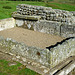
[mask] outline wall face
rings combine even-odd
[[[19,43],[16,41],[10,38],[4,39],[4,38],[0,36],[0,47],[1,45],[3,49],[4,47],[4,52],[5,52],[17,55],[18,56],[19,56],[30,59],[34,61],[39,62],[39,63],[48,67],[50,66],[48,66],[49,64],[48,60],[51,59],[47,56],[49,56],[49,50],[43,49],[42,49],[35,47],[28,46],[23,43]]]
[[[71,39],[67,40],[61,44],[59,44],[55,47],[51,49],[50,56],[51,66],[53,67],[54,66],[63,60],[71,56],[75,56],[75,38],[73,39]]]
[[[13,18],[9,18],[1,20],[0,21],[0,31],[6,29],[12,28],[15,27],[15,19]]]
[[[18,56],[30,59],[36,62],[38,62],[43,65],[49,68],[52,68],[57,65],[62,61],[67,58],[71,56],[75,56],[75,38],[70,38],[72,39],[67,40],[61,44],[57,44],[59,45],[53,47],[53,48],[50,49],[50,51],[47,49],[41,49],[36,47],[32,47],[28,46],[23,43],[19,43],[14,40],[13,40],[10,38],[4,39],[4,38],[0,36],[0,46],[5,49],[3,50],[5,51],[1,50],[6,53],[6,52],[12,54],[14,54]]]
[[[34,6],[24,5],[20,5],[19,4],[17,13],[20,15],[35,15],[33,16],[39,15],[41,16],[41,20],[39,21],[34,21],[22,19],[15,19],[15,20],[12,18],[1,20],[0,21],[0,29],[2,30],[10,28],[13,28],[15,25],[16,23],[16,26],[20,26],[24,28],[32,30],[41,32],[51,34],[59,35],[63,37],[73,37],[73,36],[75,37],[75,17],[72,15],[73,14],[67,11],[57,10],[50,8]],[[19,56],[22,57],[34,60],[34,61],[38,62],[43,65],[50,68],[50,69],[57,65],[62,61],[67,58],[71,56],[75,56],[75,38],[71,38],[70,39],[65,41],[62,43],[58,44],[58,45],[51,48],[50,50],[46,49],[41,49],[36,47],[32,47],[28,46],[23,43],[19,43],[16,41],[10,38],[5,39],[2,37],[0,37],[0,45],[4,50],[3,52],[11,53]],[[34,10],[35,9],[37,10]]]
[[[16,25],[19,26],[23,27],[23,28],[32,30],[41,32],[51,34],[60,35],[60,31],[61,33],[60,28],[61,23],[59,22],[48,21],[44,20],[36,21],[29,21],[31,20],[27,21],[29,20],[16,19]]]
[[[75,15],[75,11],[71,11],[71,12],[73,15],[74,17]]]
[[[60,35],[63,37],[70,37],[75,36],[75,26],[73,25],[63,25],[62,23],[61,27],[61,31]]]
[[[20,19],[15,19],[16,25],[16,26],[25,28],[26,29],[34,30],[34,26],[35,26],[37,21],[33,21]]]
[[[61,23],[59,22],[48,21],[44,20],[40,20],[40,22],[36,22],[34,26],[34,31],[37,31],[50,34],[60,35],[60,27]]]
[[[74,36],[75,38],[75,25],[68,25],[64,23],[63,25],[63,23],[50,21],[40,20],[40,22],[36,22],[34,28],[35,31],[44,32],[45,33],[57,35],[64,37],[67,37],[65,38],[69,37],[73,37]]]
[[[16,24],[17,26],[21,26],[27,29],[31,29],[32,30],[41,32],[51,34],[59,35],[63,37],[73,37],[74,36],[75,38],[75,17],[73,13],[74,12],[71,12],[63,10],[53,9],[49,7],[37,6],[28,5],[24,4],[21,4],[17,6],[17,12],[13,13],[13,17],[18,18],[17,20],[16,18]],[[26,19],[26,18],[30,16],[34,16],[33,17],[39,16],[42,18],[37,21],[35,21],[32,17],[32,20]],[[25,18],[22,16],[27,16]]]
[[[16,25],[19,26],[23,27],[23,28],[32,30],[41,32],[51,34],[58,35],[63,37],[67,37],[65,38],[69,37],[73,37],[74,36],[75,38],[75,26],[73,25],[61,24],[63,23],[50,21],[45,20],[35,21],[25,20],[19,19],[15,19],[16,21]]]

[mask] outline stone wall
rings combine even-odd
[[[41,49],[36,47],[32,47],[28,46],[23,43],[19,43],[16,41],[10,38],[5,39],[2,37],[0,37],[0,46],[5,49],[4,50],[3,52],[6,52],[11,54],[15,54],[17,56],[24,57],[25,58],[32,59],[32,60],[40,63],[40,64],[50,68],[52,68],[57,65],[62,61],[67,58],[71,56],[75,56],[75,38],[71,38],[61,43],[56,46],[53,47],[49,46],[51,47],[50,51],[49,49]]]
[[[73,15],[74,17],[75,15],[75,11],[71,11],[71,12]]]
[[[28,29],[41,32],[51,34],[58,35],[63,37],[67,37],[65,38],[69,37],[73,37],[74,36],[75,38],[75,26],[73,25],[61,24],[63,23],[50,21],[45,20],[35,21],[26,20],[20,19],[14,19],[17,21],[15,21],[17,26],[20,26],[26,29]]]
[[[68,11],[56,9],[53,9],[50,7],[36,6],[29,5],[25,4],[19,4],[17,7],[17,14],[24,15],[32,15],[30,16],[34,15],[32,16],[38,16],[36,15],[41,16],[41,19],[44,20],[55,21],[60,22],[64,22],[68,24],[74,24],[75,22],[74,18],[75,18],[73,15],[74,14]]]
[[[50,56],[46,54],[49,53],[49,50],[45,49],[41,49],[37,47],[33,47],[25,45],[24,43],[20,43],[10,38],[3,39],[5,38],[1,37],[0,38],[0,46],[2,46],[3,47],[5,51],[3,52],[11,53],[12,54],[16,54],[14,55],[24,57],[30,59],[31,59],[37,62],[39,62],[39,63],[48,67],[49,63],[48,64],[49,57],[47,56]]]
[[[50,60],[51,62],[50,63],[52,67],[53,67],[63,60],[69,57],[70,56],[75,56],[75,38],[67,40],[64,42],[62,42],[62,43],[57,45],[50,49]]]
[[[70,37],[71,37],[75,36],[75,25],[68,25],[64,23],[56,22],[43,20],[40,20],[40,22],[36,22],[34,28],[35,32],[36,31],[42,32],[50,34],[59,35],[63,37],[67,37],[65,38]]]
[[[61,36],[64,37],[73,37],[74,36],[75,38],[75,25],[66,25],[62,24],[60,27],[61,32],[60,33]]]
[[[0,20],[0,31],[6,29],[12,28],[15,27],[15,19],[13,18],[6,18],[8,19],[4,19]]]
[[[75,19],[74,12],[64,11],[66,10],[53,9],[49,7],[37,6],[28,5],[24,4],[21,4],[17,6],[17,11],[12,14],[14,15],[12,15],[15,19],[16,20],[16,24],[17,26],[21,26],[25,28],[30,29],[32,30],[41,32],[51,34],[59,35],[63,37],[73,37],[74,36],[75,38]],[[39,19],[35,20],[34,19],[35,16],[37,18],[38,15]],[[32,19],[31,17],[32,15]]]
[[[40,20],[40,22],[36,22],[34,26],[34,31],[37,31],[50,34],[60,35],[60,27],[61,23],[59,22],[48,21],[44,20]]]
[[[31,59],[36,62],[40,63],[40,64],[50,68],[50,69],[57,65],[65,59],[71,56],[75,56],[75,18],[71,12],[62,10],[55,9],[39,6],[41,7],[36,6],[26,5],[21,4],[23,5],[18,5],[17,9],[17,13],[15,14],[24,15],[28,15],[26,16],[31,15],[29,16],[33,15],[35,17],[36,15],[41,16],[41,20],[36,20],[30,19],[32,20],[26,19],[19,18],[21,19],[19,19],[15,17],[15,19],[13,18],[6,19],[2,20],[0,20],[0,29],[2,30],[15,27],[15,25],[16,23],[16,26],[20,26],[24,28],[32,30],[46,33],[51,34],[59,35],[63,37],[73,37],[74,35],[74,38],[71,38],[61,42],[53,46],[48,47],[51,49],[42,49],[35,47],[28,46],[23,43],[20,43],[10,38],[5,39],[2,37],[0,37],[0,45],[4,50],[3,52],[11,54],[16,54],[14,55],[26,58]],[[55,21],[54,19],[55,17]]]

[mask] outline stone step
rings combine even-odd
[[[69,64],[70,64],[70,66],[72,66],[72,68],[74,68],[75,66],[73,66],[73,63],[75,65],[74,61],[75,61],[75,56],[70,57],[60,63],[56,66],[54,68],[50,69],[50,71],[44,75],[53,75],[54,74],[54,75],[62,75],[62,74],[60,74],[61,73],[61,71],[63,72],[64,69],[67,68],[66,71],[69,69]],[[69,70],[70,71],[73,69]],[[58,71],[60,72],[58,73]],[[63,75],[65,75],[64,73]],[[65,66],[67,66],[65,67]],[[63,70],[62,69],[63,68]],[[70,63],[71,63],[71,64]],[[56,73],[57,73],[57,74]]]
[[[54,75],[66,75],[70,73],[75,67],[75,60],[74,60],[70,62],[67,66],[62,69],[57,73]]]

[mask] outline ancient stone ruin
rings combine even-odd
[[[13,13],[12,17],[13,16],[15,19],[16,17],[16,24],[19,26],[24,26],[24,28],[28,27],[28,29],[34,29],[32,30],[36,31],[52,34],[59,35],[63,37],[70,37],[75,36],[75,17],[72,12],[66,11],[65,10],[53,9],[51,7],[47,7],[39,6],[40,7],[36,6],[34,6],[23,4],[21,4],[17,6],[17,11]]]
[[[12,18],[11,18],[0,20],[0,48],[1,48],[0,52],[2,52],[6,54],[8,54],[13,57],[10,59],[18,61],[24,65],[28,68],[29,68],[39,73],[39,74],[46,75],[66,75],[70,74],[71,75],[75,70],[75,17],[74,12],[64,11],[66,10],[52,9],[51,7],[35,6],[23,4],[19,4],[17,7],[17,11],[12,13]]]

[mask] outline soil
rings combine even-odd
[[[43,48],[43,49],[49,46],[56,44],[56,43],[61,41],[64,39],[62,37],[54,35],[48,34],[43,33],[39,32],[26,29],[17,27],[9,29],[1,31],[0,32],[0,36],[4,36],[2,37],[7,38],[8,37],[13,39],[19,42],[23,42],[27,45],[29,46],[33,46],[41,48]]]

